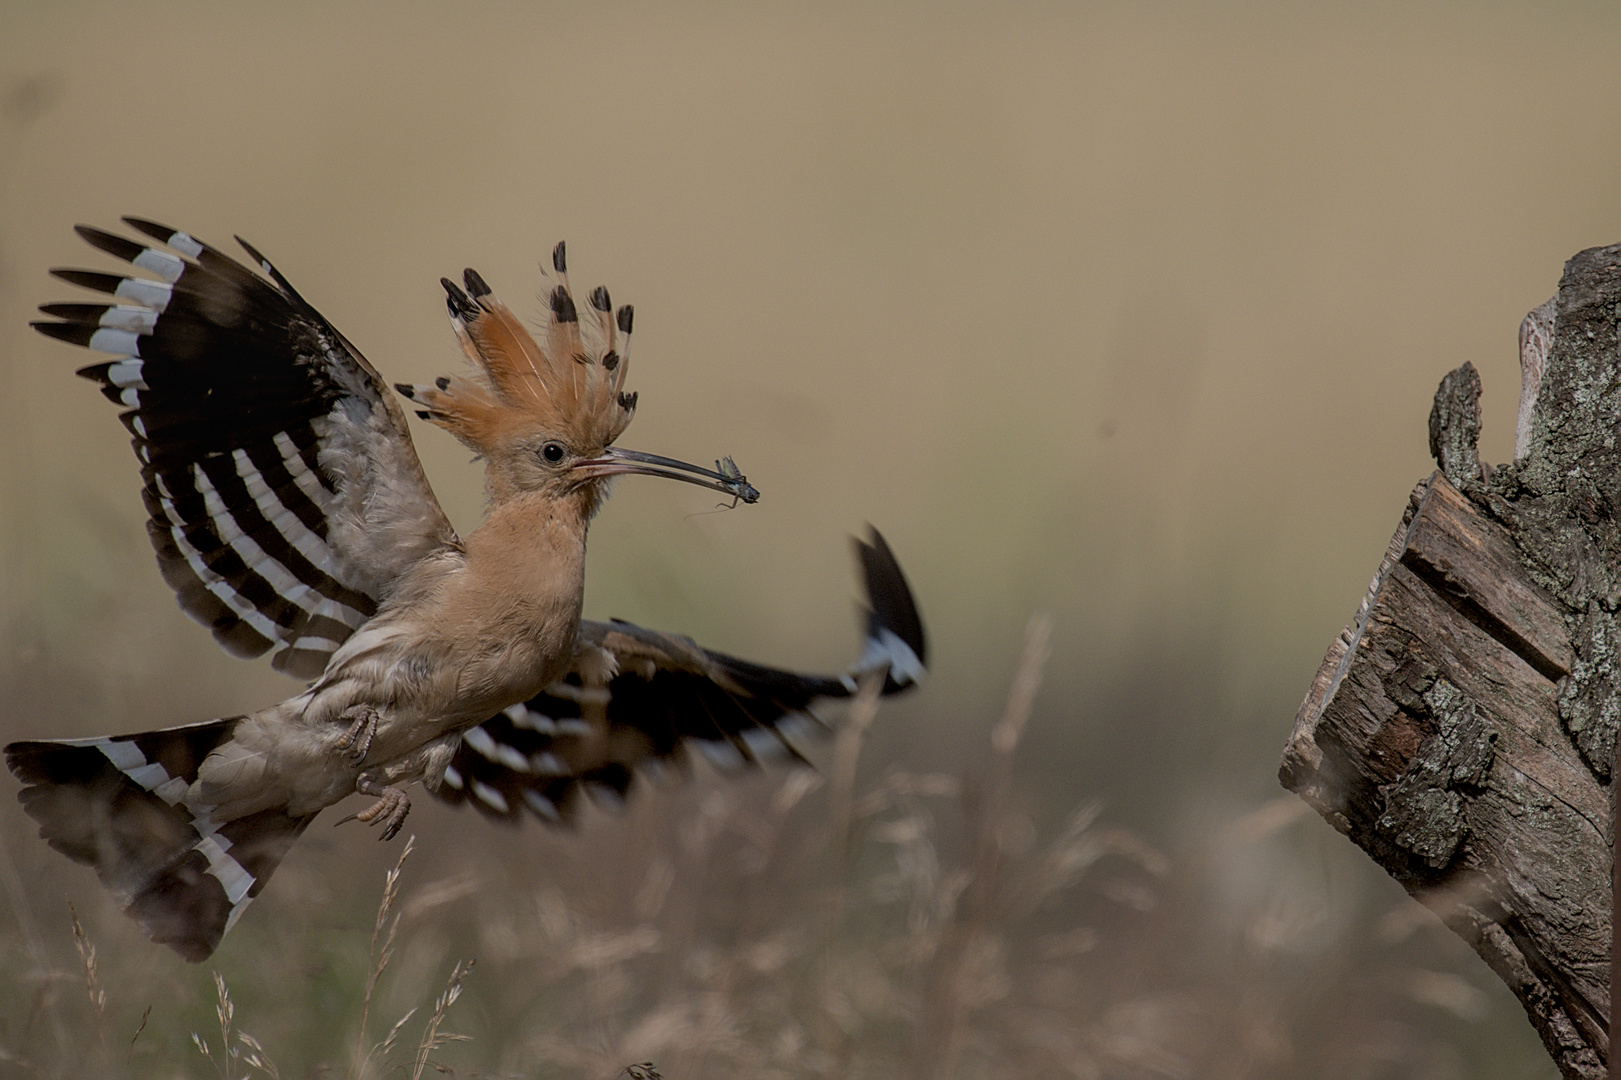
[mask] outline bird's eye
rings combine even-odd
[[[561,462],[566,456],[566,449],[561,443],[553,441],[545,443],[540,450],[540,455],[546,463],[555,465]]]

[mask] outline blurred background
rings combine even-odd
[[[586,812],[574,830],[502,829],[416,799],[417,846],[401,882],[401,951],[382,983],[370,1042],[413,1003],[427,1014],[456,957],[479,958],[445,1024],[474,1038],[438,1053],[462,1074],[596,1076],[651,1058],[669,1078],[725,1075],[1554,1077],[1517,1003],[1485,966],[1274,779],[1294,713],[1329,642],[1353,614],[1413,483],[1429,472],[1425,420],[1440,376],[1468,359],[1485,381],[1483,456],[1512,457],[1517,327],[1579,249],[1621,240],[1621,10],[1610,4],[691,4],[57,4],[0,12],[0,370],[9,403],[0,432],[0,738],[82,736],[251,711],[295,689],[264,664],[231,660],[179,612],[152,564],[128,439],[109,404],[71,373],[92,359],[26,328],[37,303],[76,298],[48,267],[113,268],[70,230],[146,215],[225,247],[236,233],[258,246],[393,381],[424,381],[459,365],[436,280],[474,265],[521,314],[538,313],[539,263],[566,237],[574,281],[636,304],[638,417],[624,444],[697,461],[732,454],[764,497],[724,513],[692,487],[624,481],[594,527],[586,607],[784,667],[838,669],[857,647],[848,534],[876,523],[908,571],[932,636],[932,675],[921,692],[882,708],[859,755],[852,854],[826,869],[831,792],[804,773],[714,774],[645,787],[622,815]],[[1,1060],[22,1071],[208,1075],[189,1032],[218,1032],[211,970],[227,976],[238,1018],[291,1077],[348,1070],[377,895],[400,847],[318,823],[209,965],[190,968],[120,918],[89,872],[46,850],[20,809],[0,807]],[[1075,873],[1002,921],[960,899],[989,894],[974,838],[985,835],[987,746],[1034,613],[1051,614],[1050,655],[993,829],[1006,868],[1051,856]],[[480,519],[480,472],[443,432],[415,426],[424,464],[459,529]],[[87,995],[67,903],[96,946],[104,1008]],[[825,778],[830,747],[806,747]]]

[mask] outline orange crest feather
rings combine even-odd
[[[453,329],[476,374],[474,378],[439,378],[433,386],[400,387],[401,392],[426,408],[423,417],[454,433],[462,442],[481,453],[515,435],[537,431],[566,438],[580,452],[596,452],[614,442],[634,415],[637,395],[623,391],[633,310],[628,304],[614,313],[606,289],[599,287],[589,295],[594,320],[583,327],[567,283],[563,243],[553,251],[553,263],[562,282],[549,295],[550,308],[543,347],[473,269],[464,271],[465,289],[443,278]]]

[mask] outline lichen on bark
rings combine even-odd
[[[1582,252],[1568,261],[1554,306],[1552,344],[1530,416],[1528,446],[1522,459],[1492,475],[1480,503],[1507,526],[1531,576],[1565,605],[1576,659],[1570,676],[1560,687],[1559,714],[1588,767],[1602,780],[1609,782],[1621,720],[1621,669],[1616,652],[1621,643],[1621,519],[1621,360],[1617,325],[1621,315],[1621,244]]]
[[[1480,406],[1481,380],[1472,363],[1466,363],[1445,375],[1436,393],[1429,420],[1429,444],[1431,453],[1450,482],[1461,491],[1467,492],[1478,487],[1481,471],[1477,445],[1481,426]]]
[[[1401,688],[1393,690],[1398,704],[1422,717],[1435,730],[1420,746],[1401,778],[1384,790],[1384,808],[1376,823],[1380,832],[1435,870],[1446,868],[1469,833],[1464,794],[1476,792],[1484,785],[1495,755],[1496,736],[1463,690],[1432,673],[1404,678]]]

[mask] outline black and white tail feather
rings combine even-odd
[[[233,820],[215,821],[207,807],[188,803],[187,794],[206,755],[228,740],[242,717],[124,736],[62,741],[17,742],[5,748],[8,767],[25,785],[18,798],[52,848],[93,868],[129,916],[141,923],[154,941],[167,945],[193,963],[209,956],[315,815],[294,817],[275,807]]]

